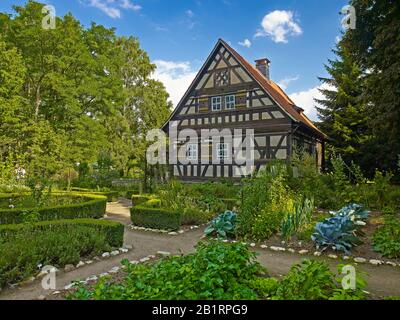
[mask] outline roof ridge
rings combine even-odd
[[[221,38],[217,41],[225,46],[245,68],[259,83],[271,96],[279,106],[280,106],[296,121],[300,122],[304,124],[308,127],[317,132],[322,136],[326,137],[326,135],[316,127],[314,123],[302,112],[301,113],[302,107],[298,112],[297,106],[278,84],[271,80],[266,78],[263,74],[234,49],[225,41]]]

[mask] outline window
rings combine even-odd
[[[228,158],[228,144],[226,143],[221,143],[217,144],[217,159],[220,160],[224,160]]]
[[[198,145],[196,144],[187,144],[186,147],[186,156],[187,160],[197,160],[198,156]]]
[[[221,97],[212,97],[211,100],[212,111],[216,111],[221,110]]]
[[[235,107],[235,95],[228,95],[226,96],[225,97],[225,108],[228,109],[234,109]]]

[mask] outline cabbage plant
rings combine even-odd
[[[215,235],[219,238],[226,238],[232,236],[234,236],[236,227],[237,214],[232,211],[226,211],[219,215],[214,219],[210,223],[204,231],[205,235],[210,236]]]
[[[331,212],[333,216],[324,220],[324,221],[317,223],[313,234],[311,238],[316,244],[319,249],[325,250],[328,248],[349,253],[352,248],[362,243],[362,242],[357,236],[357,232],[361,225],[366,225],[363,220],[367,219],[369,212],[360,205],[356,204],[351,204],[337,211]]]

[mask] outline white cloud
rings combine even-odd
[[[94,7],[100,10],[110,17],[114,19],[117,18],[121,18],[121,9],[126,10],[130,10],[137,11],[141,9],[141,6],[133,3],[129,0],[83,0],[82,2],[92,7]]]
[[[248,39],[243,40],[245,41],[239,42],[239,45],[249,48],[250,48],[252,44],[250,40]]]
[[[157,60],[153,62],[156,64],[157,68],[153,76],[156,79],[160,81],[165,85],[166,89],[170,96],[170,99],[173,103],[175,108],[195,77],[197,73],[192,67],[190,62],[186,61],[181,62],[160,60]]]
[[[316,121],[318,120],[317,111],[315,107],[323,107],[314,101],[314,99],[324,99],[324,95],[318,89],[324,89],[335,90],[335,88],[327,84],[323,84],[304,91],[294,93],[289,95],[289,96],[293,101],[296,105],[304,109],[304,112],[311,120]]]
[[[133,3],[129,0],[122,0],[120,6],[121,8],[126,9],[130,9],[136,11],[140,10],[142,7],[139,5]]]
[[[284,90],[286,90],[290,83],[291,82],[298,80],[300,78],[298,74],[297,76],[287,77],[283,79],[281,79],[278,83],[279,86]]]
[[[189,9],[190,10],[188,10],[185,12],[188,17],[191,18],[194,16],[194,12],[193,11]]]
[[[262,29],[259,29],[255,35],[255,37],[270,37],[274,42],[279,43],[288,43],[287,36],[293,36],[302,34],[302,30],[299,24],[296,22],[294,20],[292,11],[276,10],[265,15],[261,23]]]

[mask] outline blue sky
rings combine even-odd
[[[92,21],[110,27],[115,27],[118,35],[132,35],[138,37],[142,46],[149,54],[151,59],[158,67],[155,77],[164,82],[174,104],[178,101],[213,47],[218,38],[222,38],[229,43],[251,62],[257,58],[268,57],[271,61],[271,78],[282,86],[297,104],[304,108],[311,119],[316,119],[313,100],[318,94],[317,88],[320,84],[317,76],[327,76],[323,66],[329,58],[333,58],[331,51],[342,29],[340,23],[342,17],[339,13],[342,7],[347,4],[347,0],[158,0],[48,0],[40,2],[54,5],[58,17],[70,12],[87,27]],[[26,0],[0,0],[0,11],[11,12],[12,5],[23,5]]]

